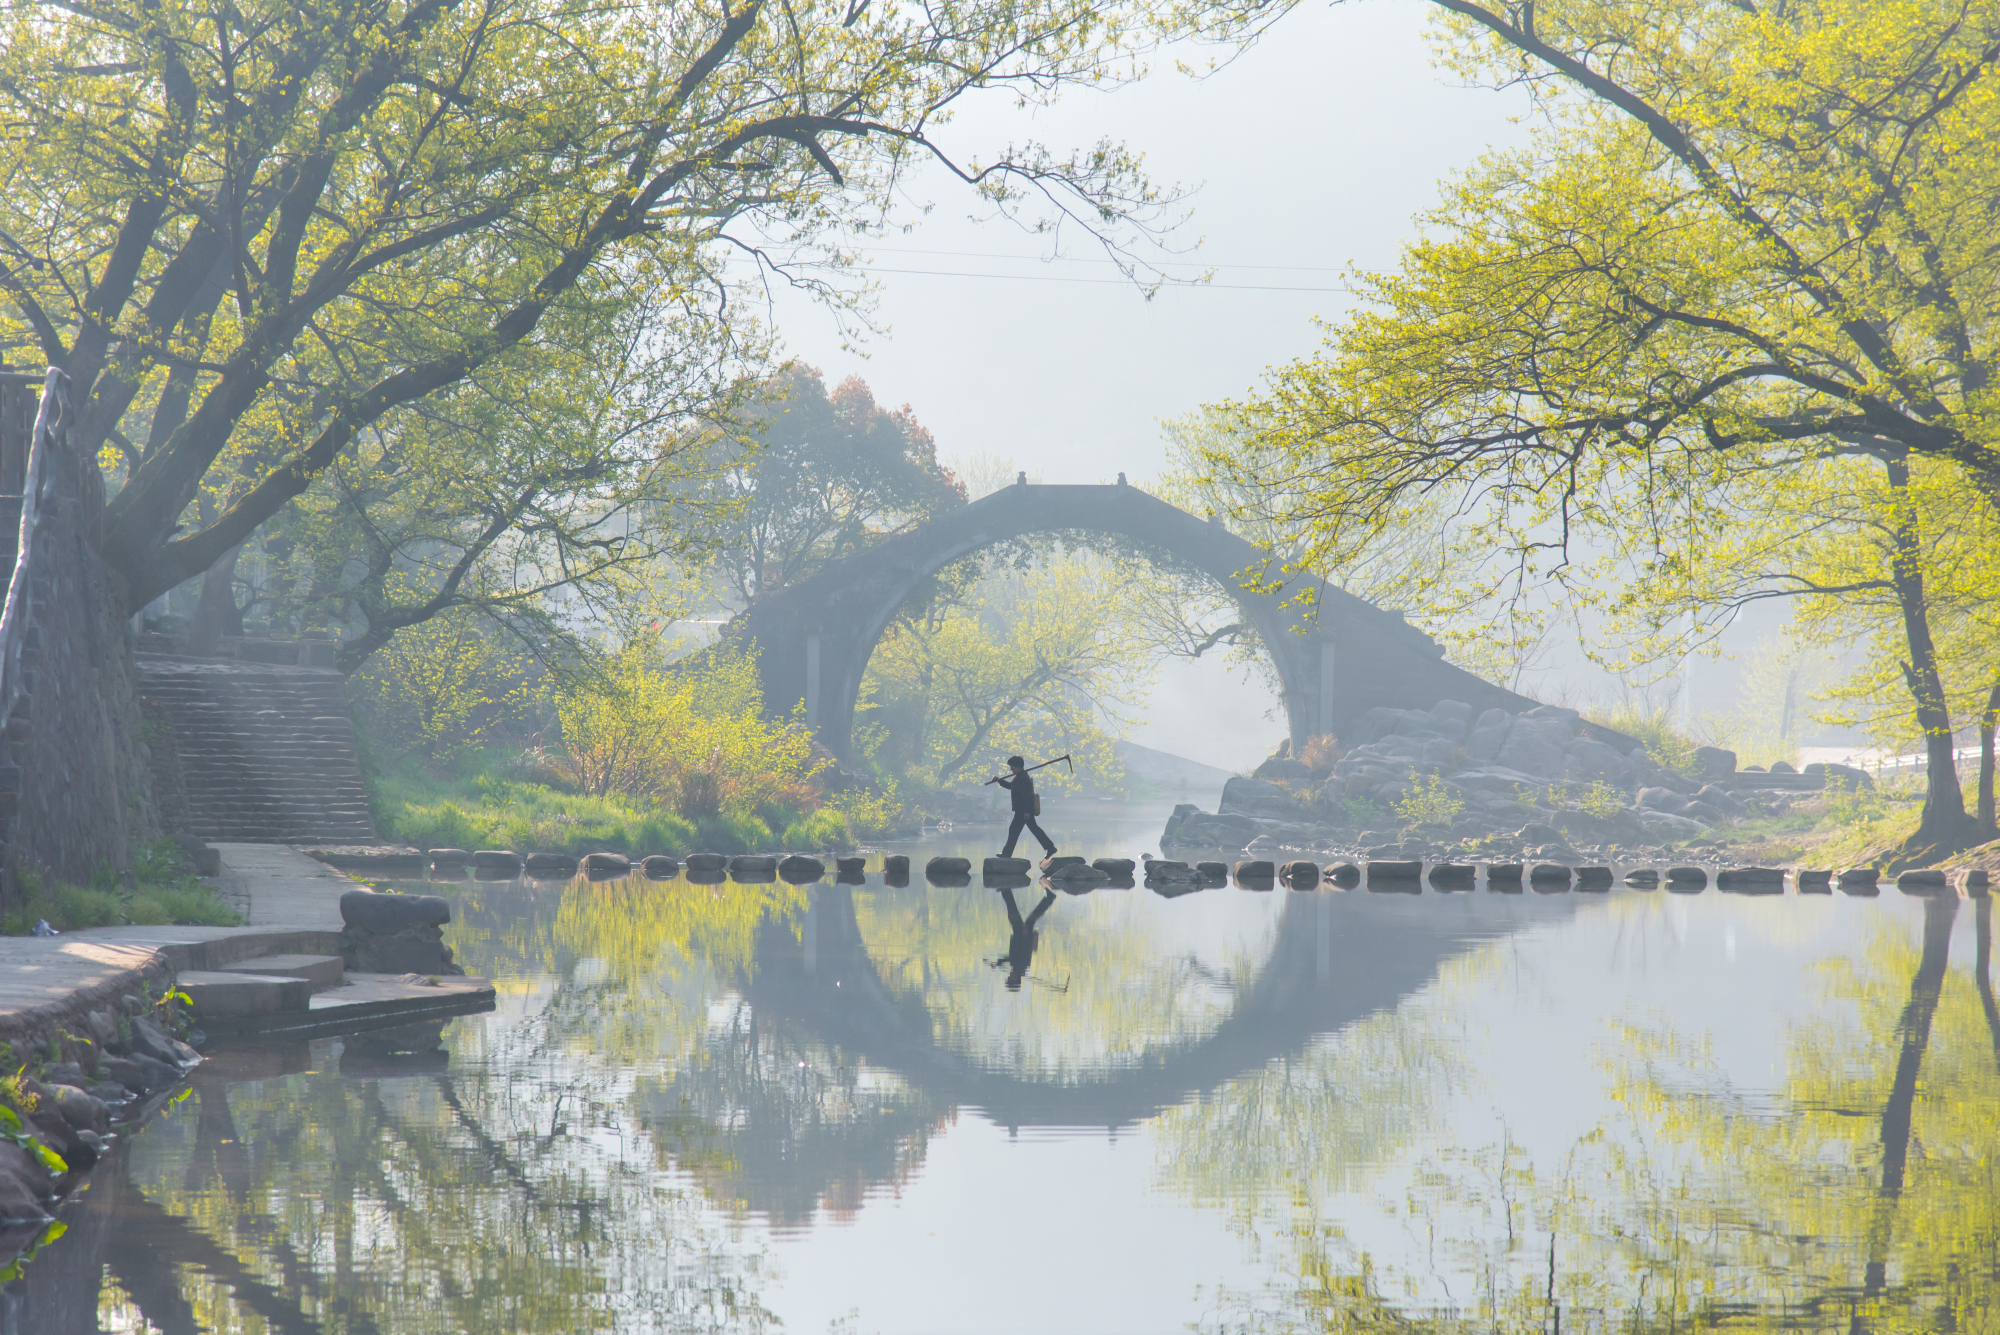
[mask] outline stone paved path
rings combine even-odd
[[[84,1012],[116,1004],[120,997],[164,980],[168,971],[211,970],[236,961],[274,953],[339,954],[338,897],[359,883],[285,845],[222,844],[221,893],[246,919],[248,925],[234,928],[170,927],[115,927],[73,932],[54,938],[0,937],[0,1042],[22,1043],[55,1027],[73,1026]]]

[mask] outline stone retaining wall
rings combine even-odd
[[[50,413],[54,428],[44,436],[35,497],[14,496],[14,514],[27,510],[26,527],[0,537],[0,554],[9,555],[11,620],[0,631],[0,706],[6,721],[0,736],[0,903],[14,894],[23,871],[72,882],[86,882],[101,868],[126,869],[134,846],[161,834],[151,788],[147,751],[141,738],[135,671],[123,582],[98,554],[104,511],[103,486],[95,461],[76,457],[60,417]],[[21,400],[40,378],[0,372],[0,486],[25,480],[32,441],[21,439]],[[21,539],[29,541],[27,561],[18,560]],[[56,394],[52,387],[40,396],[45,404]]]

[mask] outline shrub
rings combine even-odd
[[[1638,739],[1655,763],[1676,773],[1693,777],[1700,771],[1694,755],[1700,743],[1673,727],[1668,709],[1660,708],[1643,709],[1633,704],[1627,703],[1607,709],[1591,709],[1583,711],[1588,719]]]
[[[141,882],[136,892],[122,888],[108,869],[95,878],[98,883],[87,888],[63,883],[46,884],[31,871],[19,875],[19,898],[0,912],[0,935],[30,935],[37,921],[44,919],[59,932],[125,924],[231,926],[240,924],[242,918],[215,896],[214,890],[190,876],[173,882]]]
[[[1406,796],[1395,804],[1395,811],[1402,820],[1410,824],[1450,824],[1464,809],[1464,802],[1449,790],[1440,776],[1432,774],[1425,784],[1412,783]]]
[[[1341,755],[1341,747],[1332,733],[1322,733],[1309,738],[1299,750],[1299,758],[1314,776],[1323,777],[1330,773]]]
[[[1586,813],[1601,819],[1609,819],[1623,812],[1627,804],[1624,793],[1601,780],[1593,782],[1589,789],[1578,798],[1578,805]]]
[[[785,826],[778,843],[786,849],[833,849],[846,847],[852,842],[846,822],[841,812],[831,808],[823,808],[818,811],[802,817]]]
[[[1374,801],[1357,796],[1343,796],[1339,801],[1339,806],[1349,822],[1357,826],[1365,826],[1380,814],[1380,809]]]

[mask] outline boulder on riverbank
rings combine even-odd
[[[1814,790],[1835,781],[1859,787],[1858,772],[1815,765],[1816,775],[1737,774],[1729,752],[1704,752],[1707,772],[1696,778],[1662,767],[1641,746],[1622,751],[1605,739],[1617,737],[1563,706],[1543,705],[1517,714],[1445,700],[1430,710],[1372,709],[1356,722],[1337,761],[1316,770],[1282,754],[1250,776],[1229,779],[1213,813],[1185,803],[1175,808],[1162,834],[1162,848],[1209,848],[1270,858],[1281,850],[1356,848],[1373,857],[1394,856],[1392,831],[1421,832],[1430,842],[1516,842],[1532,856],[1574,862],[1575,845],[1673,845],[1698,840],[1768,802],[1789,802],[1791,789]]]

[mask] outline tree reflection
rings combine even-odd
[[[1514,1144],[1435,1151],[1413,1172],[1403,1226],[1428,1243],[1429,1269],[1392,1272],[1330,1220],[1326,1191],[1302,1188],[1258,1213],[1251,1226],[1290,1255],[1291,1280],[1271,1295],[1226,1294],[1216,1330],[1547,1332],[1555,1328],[1652,1332],[1704,1329],[1869,1332],[2000,1330],[2000,1139],[1992,1115],[2000,1096],[1999,1032],[1990,979],[1990,906],[1976,905],[1972,968],[1949,967],[1957,898],[1928,898],[1915,934],[1885,923],[1864,957],[1821,965],[1824,994],[1815,1019],[1792,1026],[1781,1084],[1770,1097],[1732,1087],[1701,1038],[1662,1028],[1628,1032],[1607,1069],[1617,1113],[1571,1145],[1558,1163],[1534,1166]],[[1259,1156],[1253,1139],[1245,1170],[1267,1180],[1292,1151]],[[1290,1116],[1337,1123],[1342,1114],[1307,1101]],[[1174,1151],[1230,1128],[1204,1128],[1174,1141]]]

